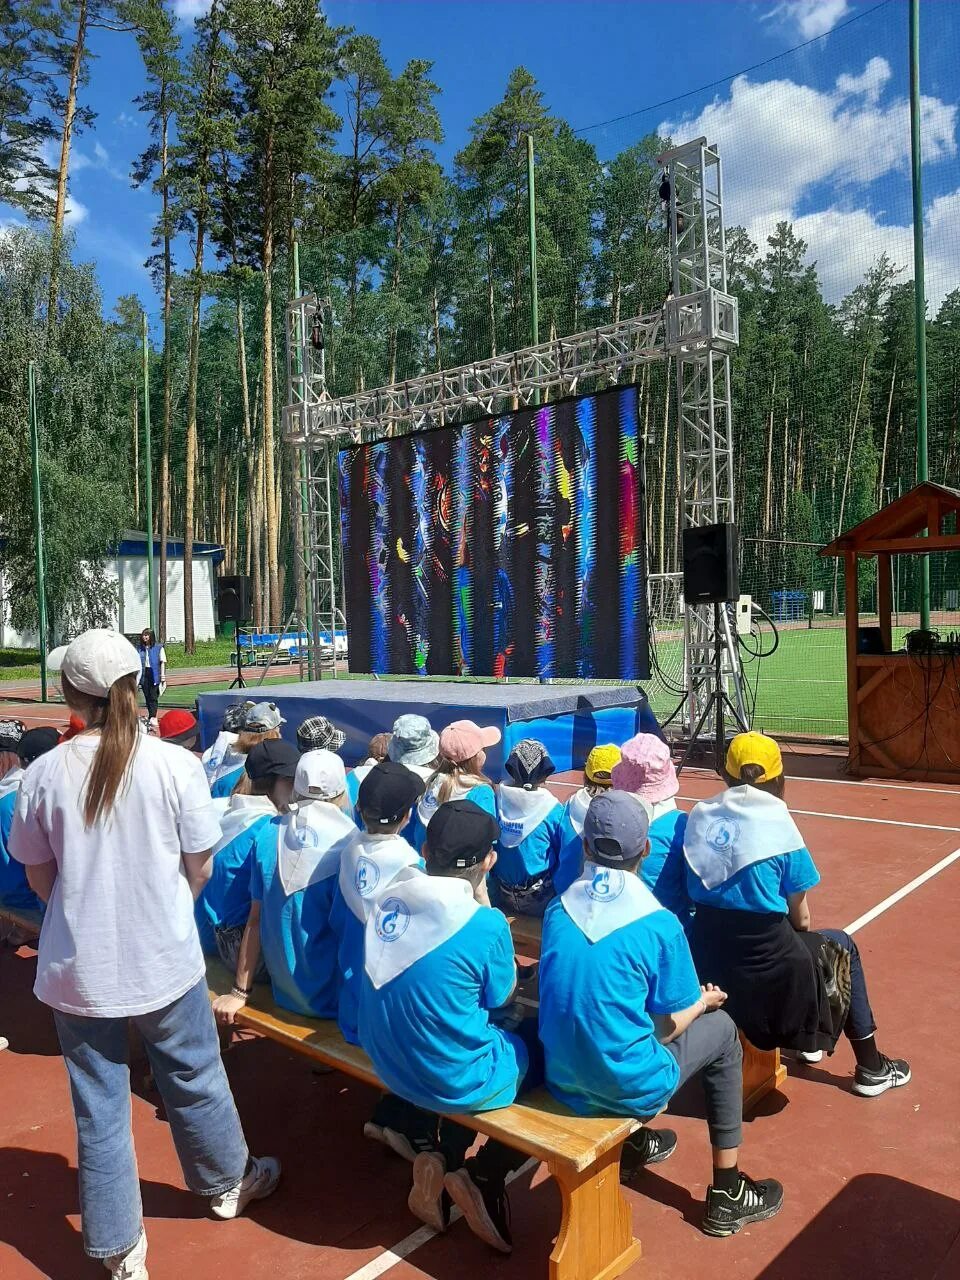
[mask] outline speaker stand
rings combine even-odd
[[[713,675],[712,687],[695,726],[691,727],[691,733],[682,759],[677,769],[678,776],[682,772],[695,748],[702,730],[712,712],[715,718],[714,747],[714,767],[719,776],[723,775],[726,754],[725,729],[728,714],[733,723],[737,725],[739,732],[748,732],[749,728],[740,712],[727,693],[723,670],[723,641],[721,631],[721,608],[726,606],[714,603],[714,636]]]
[[[229,687],[230,691],[236,688],[243,689],[247,688],[242,668],[242,657],[240,639],[242,628],[238,623],[235,630],[235,637],[236,643],[235,647],[236,659],[236,675]]]

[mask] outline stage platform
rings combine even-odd
[[[634,686],[549,685],[402,680],[328,680],[201,694],[198,699],[203,746],[210,745],[219,730],[225,707],[243,696],[276,703],[284,717],[283,736],[293,743],[297,725],[311,715],[325,715],[348,735],[341,754],[349,767],[364,759],[371,736],[391,729],[393,722],[404,713],[423,714],[438,731],[459,718],[497,727],[503,736],[501,746],[488,752],[487,774],[499,782],[505,759],[514,744],[525,737],[536,737],[545,743],[559,771],[582,768],[587,755],[595,744],[621,743],[639,731],[659,733],[659,728],[642,689]]]

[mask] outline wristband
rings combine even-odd
[[[231,993],[235,998],[239,998],[246,1001],[251,993],[250,990],[246,990],[236,985],[233,988]]]

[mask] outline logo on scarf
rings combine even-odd
[[[712,848],[721,853],[737,843],[740,833],[740,824],[735,820],[727,818],[717,818],[709,826],[705,834],[705,840]]]
[[[299,827],[293,826],[291,830],[292,843],[302,849],[307,847],[314,848],[319,846],[319,836],[316,830],[309,826]]]
[[[378,911],[376,919],[376,931],[379,938],[386,943],[397,941],[405,932],[409,925],[410,919],[410,911],[400,898],[392,897],[385,900]]]
[[[367,897],[375,891],[380,878],[380,869],[373,860],[361,855],[358,860],[354,886],[361,897]]]
[[[623,892],[625,880],[624,873],[618,870],[601,867],[595,867],[592,879],[586,886],[586,894],[595,902],[608,903],[617,899]]]

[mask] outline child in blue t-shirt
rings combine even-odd
[[[853,1092],[870,1098],[911,1081],[909,1064],[880,1053],[860,954],[853,938],[843,930],[812,930],[807,895],[821,878],[784,801],[785,783],[781,753],[775,741],[759,733],[743,733],[731,739],[726,759],[727,791],[695,806],[688,819],[684,839],[688,894],[697,909],[689,935],[700,975],[722,983],[730,994],[730,1014],[758,1048],[795,1048],[804,1062],[820,1061],[824,1049],[831,1053],[841,1032],[850,1040],[856,1061]]]
[[[659,902],[677,916],[686,929],[689,925],[692,910],[686,887],[686,869],[683,856],[683,836],[687,815],[678,809],[675,798],[679,790],[679,782],[668,745],[659,735],[640,733],[623,745],[620,760],[612,772],[612,785],[617,790],[630,793],[647,806],[650,814],[650,853],[641,866],[640,876]]]
[[[57,746],[59,738],[58,731],[50,726],[26,730],[18,738],[14,749],[18,763],[4,775],[4,786],[0,799],[0,904],[24,917],[37,926],[42,922],[45,906],[28,885],[24,865],[10,856],[8,844],[19,787],[25,771],[32,762]],[[7,930],[12,942],[20,936],[15,927]]]
[[[554,875],[554,891],[560,895],[580,876],[584,860],[583,847],[583,825],[588,808],[594,797],[609,789],[612,783],[612,770],[621,758],[620,748],[612,743],[593,747],[584,764],[584,785],[571,796],[564,808],[557,868]]]
[[[214,1009],[221,1022],[230,1023],[247,1000],[261,950],[271,980],[273,997],[278,1005],[301,1015],[333,1019],[337,1014],[339,975],[336,934],[329,923],[342,854],[358,834],[351,816],[343,762],[334,753],[320,750],[301,756],[294,780],[294,796],[286,813],[258,830],[251,865],[251,909],[239,954],[234,991],[215,1000]]]
[[[227,747],[216,772],[210,781],[212,799],[228,799],[244,776],[244,766],[247,754],[258,744],[267,741],[280,739],[280,728],[285,722],[276,704],[263,702],[256,704],[245,704],[240,729],[235,742]]]
[[[364,970],[360,1007],[360,1039],[386,1086],[401,1098],[433,1114],[482,1111],[509,1105],[539,1072],[535,1020],[520,1021],[512,1004],[518,976],[508,921],[500,912],[477,902],[476,895],[497,858],[493,846],[499,832],[494,819],[468,799],[443,803],[432,817],[423,851],[427,875],[413,868],[402,870],[372,904],[366,925]],[[436,1231],[447,1227],[443,1191],[460,1207],[472,1231],[504,1254],[512,1250],[505,1187],[506,1175],[524,1162],[526,1156],[489,1140],[474,1159],[464,1159],[475,1138],[473,1132],[444,1118],[436,1129],[432,1149],[422,1149],[414,1163],[409,1208]]]
[[[581,1115],[625,1115],[648,1121],[664,1109],[678,1088],[690,1077],[700,1075],[705,1090],[714,1172],[705,1203],[703,1231],[724,1237],[780,1211],[783,1189],[776,1181],[754,1181],[739,1171],[738,1155],[742,1137],[742,1052],[734,1023],[720,1010],[727,996],[717,988],[700,986],[684,933],[676,917],[661,906],[639,875],[649,850],[647,810],[628,794],[610,790],[592,801],[584,822],[584,866],[578,879],[548,907],[544,919],[540,971],[540,1029],[548,1087],[559,1100]],[[676,1133],[643,1127],[625,1145],[620,1178],[628,1182],[641,1167],[666,1160],[676,1147]]]
[[[425,792],[418,805],[412,830],[405,835],[416,848],[422,847],[430,821],[440,805],[452,800],[469,799],[496,819],[497,809],[494,786],[484,773],[487,749],[499,743],[501,739],[500,731],[494,726],[480,726],[469,720],[450,723],[439,736],[438,757],[434,768],[427,772]],[[399,762],[406,764],[408,757],[402,757]],[[424,770],[421,766],[417,770],[424,777]],[[391,759],[397,758],[391,747]]]
[[[491,876],[491,902],[505,912],[541,916],[554,894],[554,879],[561,840],[563,807],[546,786],[547,779],[555,772],[555,767],[544,745],[535,739],[523,739],[514,747],[505,763],[505,769],[512,782],[501,782],[498,795],[498,818],[500,829],[497,865]]]
[[[293,783],[299,758],[296,750],[280,740],[271,740],[252,747],[244,762],[250,791],[235,790],[221,819],[221,840],[213,851],[211,876],[195,903],[195,916],[204,954],[218,957],[235,974],[241,944],[251,908],[251,866],[257,839],[263,827],[285,810],[293,792]],[[262,965],[256,976],[257,982],[266,978]]]

